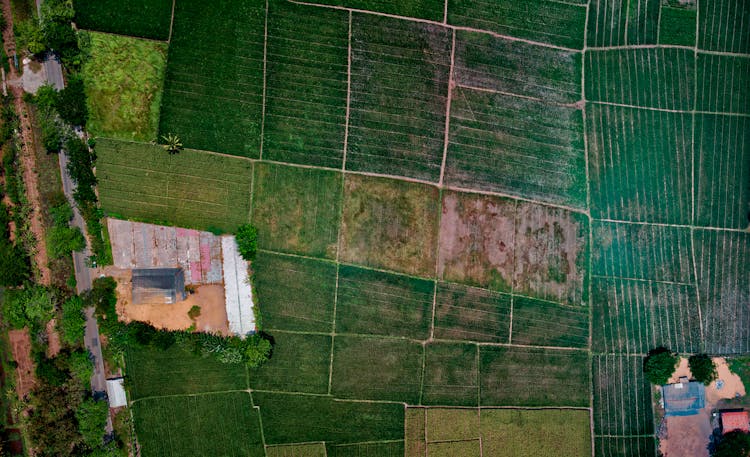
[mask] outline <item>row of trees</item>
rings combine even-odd
[[[674,372],[680,360],[679,354],[663,347],[659,347],[650,351],[644,361],[644,373],[647,380],[653,384],[660,385],[666,384]],[[706,385],[709,384],[717,378],[717,371],[712,359],[707,354],[697,354],[689,357],[688,362],[690,370],[694,379]]]

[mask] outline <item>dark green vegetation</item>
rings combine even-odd
[[[619,437],[612,436],[608,437],[598,437],[594,438],[595,456],[622,457],[656,457],[656,446],[654,437],[647,436]]]
[[[502,343],[508,341],[509,336],[510,320],[511,296],[507,294],[461,285],[439,282],[437,291],[434,330],[434,337],[444,339]]]
[[[479,347],[473,344],[447,343],[431,343],[426,345],[424,376],[421,403],[427,405],[443,405],[478,406],[479,398]]]
[[[331,337],[327,335],[302,335],[277,331],[274,335],[273,357],[260,368],[250,370],[250,385],[253,389],[270,391],[301,392],[319,394],[328,394],[329,370],[331,355]]]
[[[513,300],[513,324],[511,342],[515,344],[582,348],[586,348],[588,344],[589,324],[589,313],[587,307],[564,305],[531,298],[516,296]]]
[[[344,6],[349,8],[365,10],[410,17],[425,19],[436,21],[442,21],[444,14],[444,2],[441,0],[416,0],[412,1],[388,0],[322,0],[317,3],[331,5]]]
[[[712,454],[713,457],[735,457],[733,456],[745,457],[750,456],[750,434],[739,430],[735,430],[723,436],[715,448]]]
[[[161,40],[167,40],[169,36],[173,1],[169,0],[131,0],[124,2],[117,0],[74,0],[73,2],[76,13],[75,19],[77,26],[81,28]]]
[[[679,359],[678,355],[663,347],[659,347],[650,351],[644,361],[643,369],[645,378],[653,384],[658,385],[666,384],[679,363]]]
[[[706,50],[742,53],[750,53],[750,35],[741,32],[750,22],[750,5],[745,1],[723,0],[716,0],[711,2],[698,2],[699,9],[698,40],[698,48]]]
[[[698,83],[696,105],[697,110],[729,113],[750,114],[750,91],[746,91],[747,81],[747,76],[750,72],[750,56],[729,56],[698,53],[697,78]]]
[[[594,435],[626,436],[645,435],[652,434],[654,430],[651,394],[651,388],[644,376],[643,358],[639,356],[602,355],[593,357],[592,367],[593,395],[593,411]]]
[[[618,0],[592,0],[589,8],[587,46],[592,47],[649,44],[656,43],[660,9],[661,0],[632,0],[628,2],[622,2]],[[695,29],[695,22],[692,27]]]
[[[691,356],[690,356],[688,360],[691,373],[696,380],[706,385],[708,385],[717,378],[718,374],[717,373],[716,367],[711,357],[706,354],[696,354]]]
[[[244,224],[239,226],[235,234],[238,250],[241,256],[244,260],[251,261],[255,259],[258,247],[257,242],[258,232],[256,227],[250,224]]]
[[[674,8],[666,6],[661,8],[661,20],[659,32],[659,44],[681,45],[691,47],[695,45],[696,39],[696,10],[684,8]]]

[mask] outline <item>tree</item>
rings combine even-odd
[[[717,371],[712,359],[707,354],[699,354],[689,357],[689,365],[691,373],[696,380],[706,385],[708,385],[717,378]]]
[[[193,305],[188,312],[188,316],[191,320],[195,321],[201,314],[201,307],[197,305]]]
[[[180,139],[177,135],[172,133],[168,133],[167,135],[163,135],[162,139],[164,142],[162,146],[169,154],[174,154],[178,153],[183,149],[183,145]]]
[[[77,296],[73,296],[62,304],[62,313],[59,325],[59,329],[61,333],[61,338],[63,342],[71,346],[79,345],[84,340],[86,320],[83,311],[83,300]]]
[[[58,93],[55,102],[55,108],[62,119],[75,126],[82,126],[86,123],[88,116],[84,83],[83,78],[79,75],[73,75],[68,78],[68,85]]]
[[[68,255],[72,252],[82,251],[86,245],[85,239],[79,227],[59,226],[54,226],[48,231],[47,238],[47,245],[49,256],[55,259],[64,257]]]
[[[28,51],[31,54],[38,54],[42,53],[46,50],[45,37],[36,20],[32,19],[16,22],[14,25],[14,33],[16,37],[16,41],[18,48]]]
[[[254,259],[257,251],[257,230],[252,224],[246,224],[239,227],[235,235],[239,252],[243,259],[250,261]]]
[[[679,360],[678,355],[663,347],[659,347],[650,351],[644,361],[644,373],[647,380],[653,384],[660,385],[665,384],[674,372]]]
[[[750,457],[750,434],[737,430],[728,433],[722,437],[716,446],[713,453],[713,457]]]
[[[96,401],[92,399],[87,399],[82,402],[75,412],[75,416],[78,421],[78,428],[80,433],[83,437],[83,441],[91,448],[96,448],[102,446],[109,409],[107,401]]]
[[[30,270],[28,260],[25,253],[21,248],[1,239],[0,242],[0,286],[19,286],[28,278]]]

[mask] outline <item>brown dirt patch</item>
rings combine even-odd
[[[722,400],[735,398],[737,395],[742,396],[746,395],[746,388],[738,375],[731,372],[729,367],[725,358],[721,357],[712,358],[716,366],[718,375],[717,380],[723,381],[723,385],[721,390],[717,390],[716,385],[716,381],[712,382],[706,389],[706,399],[709,404],[714,405]]]
[[[688,379],[692,379],[692,374],[689,367],[688,359],[684,357],[680,357],[680,360],[678,365],[674,372],[668,381],[668,384],[678,383],[680,377],[687,377]]]
[[[61,343],[60,336],[56,328],[56,319],[51,319],[46,326],[46,332],[48,345],[47,350],[47,357],[50,358],[54,357],[60,352],[61,348]]]
[[[709,457],[708,447],[710,437],[713,431],[710,420],[710,413],[708,408],[704,408],[699,415],[679,417],[667,417],[666,422],[668,439],[660,441],[660,449],[665,457]]]
[[[24,398],[33,388],[35,384],[34,364],[31,355],[31,340],[28,328],[18,330],[10,330],[8,334],[13,360],[17,363],[16,374],[16,390],[19,398]]]

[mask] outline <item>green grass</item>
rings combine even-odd
[[[76,13],[75,20],[79,28],[126,35],[162,40],[167,40],[169,36],[173,1],[169,0],[133,0],[124,2],[117,0],[74,0],[73,2]]]
[[[430,457],[473,457],[481,454],[481,450],[480,441],[478,440],[440,442],[427,444],[427,451]]]
[[[253,392],[254,405],[259,406],[264,430],[265,442],[269,445],[289,443],[317,442],[322,441],[332,444],[340,444],[387,440],[402,440],[404,435],[404,405],[396,404],[355,402],[335,400],[329,397]]]
[[[176,5],[159,129],[160,134],[174,133],[180,136],[187,147],[249,157],[259,157],[262,114],[265,2],[261,0],[229,0],[215,3],[208,9],[201,0],[180,0]]]
[[[515,296],[513,300],[513,313],[512,342],[516,344],[584,348],[588,347],[589,333],[589,307],[564,305],[525,297]]]
[[[340,257],[342,261],[392,270],[418,276],[433,277],[435,268],[435,248],[437,241],[437,217],[439,209],[438,189],[425,185],[383,178],[376,178],[354,175],[346,175]]]
[[[741,53],[750,53],[750,36],[744,31],[750,21],[750,5],[747,1],[725,0],[715,0],[710,2],[697,2],[699,10],[698,15],[699,20],[698,29],[698,48],[708,50]]]
[[[323,0],[318,3],[371,11],[403,16],[439,21],[443,21],[444,7],[444,2],[441,0]]]
[[[335,290],[336,265],[326,262],[262,252],[253,263],[255,302],[259,308],[265,329],[271,330],[330,332],[333,325],[333,309]]]
[[[476,345],[470,344],[431,342],[425,346],[425,362],[424,377],[421,403],[427,405],[474,406],[478,406],[479,383],[478,350]]]
[[[509,333],[511,300],[511,296],[507,294],[455,284],[439,282],[437,292],[434,332],[435,338],[484,342],[507,342]]]
[[[394,441],[396,442],[378,443],[365,443],[341,445],[326,445],[327,457],[349,457],[353,456],[360,457],[404,457],[404,441]]]
[[[141,454],[156,457],[182,455],[207,455],[233,457],[263,457],[265,453],[261,436],[261,430],[258,411],[252,408],[249,394],[242,392],[210,395],[156,398],[140,401],[133,405],[135,427]]]
[[[597,437],[594,438],[595,456],[618,457],[657,457],[655,439],[652,437]]]
[[[343,160],[347,89],[348,33],[348,16],[346,12],[296,4],[282,0],[275,0],[269,3],[267,65],[266,75],[267,84],[263,155],[266,159],[284,162],[310,164],[335,168],[340,168]]]
[[[430,281],[350,266],[341,266],[339,272],[336,318],[336,332],[379,335],[401,336],[416,339],[426,340],[429,336],[434,290],[434,283]]]
[[[205,358],[176,346],[164,351],[148,348],[139,349],[131,348],[126,353],[128,384],[131,400],[148,397],[168,395],[189,394],[247,389],[247,378],[244,364],[224,364],[212,358]]]
[[[475,408],[468,409],[448,408],[428,408],[426,411],[426,442],[471,440],[480,438],[480,424],[479,409]]]
[[[589,410],[524,410],[502,409],[481,409],[481,429],[483,449],[484,454],[501,457],[591,457],[591,439]]]
[[[747,88],[750,83],[750,56],[731,56],[703,54],[699,53],[697,64],[698,97],[696,103],[696,110],[745,114],[750,114],[750,92]]]
[[[170,155],[161,146],[143,143],[124,142],[115,140],[99,139],[96,146],[98,188],[102,207],[106,212],[125,218],[199,229],[217,228],[230,233],[249,220],[250,194],[252,175],[252,162],[186,149],[177,154]]]
[[[590,6],[587,41],[589,47],[656,44],[657,30],[659,20],[659,11],[661,0],[633,0],[629,2],[622,2],[618,0],[593,0]]]
[[[684,8],[673,8],[666,6],[662,6],[659,33],[659,43],[664,44],[690,46],[694,46],[696,41],[696,11]]]
[[[483,92],[457,87],[452,92],[450,137],[445,173],[445,182],[451,185],[481,190],[493,191],[532,198],[540,201],[567,205],[584,209],[586,205],[586,183],[583,131],[583,118],[580,110],[506,95]]]
[[[325,444],[321,443],[316,443],[314,444],[296,444],[284,445],[268,446],[266,449],[266,457],[327,457]]]
[[[444,145],[444,130],[450,66],[451,36],[448,30],[431,24],[418,23],[372,15],[354,14],[352,27],[351,86],[350,117],[346,169],[417,178],[435,182],[439,181]]]
[[[334,343],[333,372],[331,393],[338,398],[374,400],[386,400],[418,404],[420,390],[423,352],[422,345],[404,340],[348,336],[335,336]]]
[[[744,357],[732,358],[728,359],[729,366],[732,373],[737,374],[741,378],[743,385],[748,386],[750,385],[750,356],[746,356]]]
[[[576,49],[582,49],[584,44],[584,33],[586,17],[586,8],[584,2],[575,0],[567,3],[560,3],[550,0],[533,0],[522,2],[516,2],[512,0],[498,0],[491,2],[480,0],[448,0],[448,24],[486,30],[500,34]]]
[[[326,335],[303,335],[280,332],[273,332],[274,345],[271,359],[258,368],[250,369],[250,385],[253,389],[277,391],[326,394],[328,390],[331,344],[331,337]]]
[[[595,435],[627,436],[632,435],[645,435],[652,434],[654,430],[651,394],[651,386],[645,379],[643,373],[643,357],[635,356],[598,355],[593,357],[592,369],[593,393],[593,419]]]
[[[575,406],[588,407],[590,401],[588,389],[589,381],[588,354],[583,351],[498,347],[482,346],[480,350],[480,374],[481,406]]]
[[[258,244],[260,248],[282,252],[288,252],[318,257],[336,258],[336,254],[341,208],[341,187],[342,173],[305,168],[299,168],[273,164],[260,163],[256,165],[252,222],[258,229]]]
[[[156,140],[164,74],[166,66],[167,44],[159,42],[107,34],[92,32],[89,58],[85,62],[82,69],[85,84],[89,117],[86,128],[93,135],[127,140],[144,141],[152,141]]]

